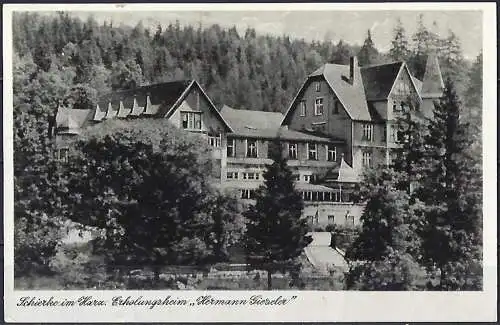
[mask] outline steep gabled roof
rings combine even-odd
[[[56,116],[56,128],[58,133],[78,134],[81,127],[88,121],[93,118],[93,110],[89,109],[71,109],[63,107],[59,107]]]
[[[221,114],[231,126],[234,131],[244,130],[249,128],[262,129],[273,129],[277,130],[280,126],[281,121],[283,117],[283,114],[279,112],[270,112],[256,111],[241,109],[235,109],[225,104],[220,111]]]
[[[326,64],[321,67],[308,76],[310,77],[323,76],[346,110],[352,120],[371,121],[372,119],[366,101],[365,90],[364,90],[362,78],[359,67],[355,67],[354,72],[354,82],[351,84],[348,79],[349,75],[349,65]]]
[[[393,62],[393,63],[373,65],[364,67],[361,67],[361,73],[367,101],[386,100],[389,95],[404,62]]]

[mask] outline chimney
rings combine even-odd
[[[349,70],[350,68],[349,75],[349,82],[352,84],[350,85],[354,84],[355,80],[355,70],[358,65],[358,60],[356,56],[351,56],[350,59]]]

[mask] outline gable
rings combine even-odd
[[[415,99],[420,100],[419,91],[417,86],[406,65],[407,64],[403,64],[389,92],[388,97],[393,98],[397,98],[402,99],[409,94]]]
[[[394,84],[404,65],[401,61],[388,64],[383,64],[365,67],[360,68],[367,101],[371,101],[386,100],[389,96]]]
[[[196,81],[193,81],[179,97],[176,101],[164,115],[164,117],[169,119],[176,125],[180,126],[181,122],[181,112],[198,112],[202,113],[202,131],[215,131],[219,132],[226,131],[232,131],[231,127],[223,117],[201,87]]]

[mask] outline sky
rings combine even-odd
[[[165,26],[178,20],[181,25],[202,23],[204,27],[215,23],[227,27],[235,26],[242,36],[247,27],[253,27],[259,34],[286,35],[307,40],[324,40],[326,36],[335,42],[342,39],[353,45],[361,45],[369,29],[372,34],[372,38],[377,48],[384,52],[389,49],[392,36],[392,31],[398,18],[400,18],[410,38],[417,26],[417,19],[420,14],[424,14],[424,24],[431,30],[437,33],[442,37],[446,37],[450,29],[459,37],[465,58],[474,59],[479,53],[482,47],[482,11],[402,11],[398,10],[368,11],[325,10],[319,11],[179,11],[129,11],[117,12],[103,11],[92,12],[72,11],[72,15],[85,19],[91,15],[99,22],[112,21],[114,25],[123,24],[133,26],[140,21],[154,30],[158,24]]]

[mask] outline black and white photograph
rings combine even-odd
[[[496,120],[496,98],[485,107],[485,72],[496,67],[496,53],[488,54],[494,65],[482,67],[485,51],[484,9],[422,8],[363,10],[358,6],[316,10],[296,4],[292,10],[261,4],[249,10],[205,4],[201,10],[194,5],[181,9],[149,6],[138,10],[124,6],[74,8],[61,6],[9,8],[8,44],[9,74],[4,73],[4,131],[5,161],[12,160],[4,174],[5,210],[5,268],[12,268],[9,286],[22,297],[17,306],[35,304],[37,292],[122,292],[113,304],[148,304],[146,298],[125,295],[127,291],[169,294],[166,304],[179,304],[185,291],[245,292],[251,303],[265,305],[278,293],[286,300],[293,295],[359,292],[485,292],[485,273],[496,274],[496,258],[485,265],[485,227],[490,234],[490,250],[496,247],[496,212],[483,209],[486,197],[497,192],[485,192],[485,152],[496,156],[496,147],[483,143],[486,131],[496,139],[496,130],[486,130],[482,118]],[[203,294],[203,305],[235,305],[226,299]],[[495,183],[496,170],[487,177]]]

